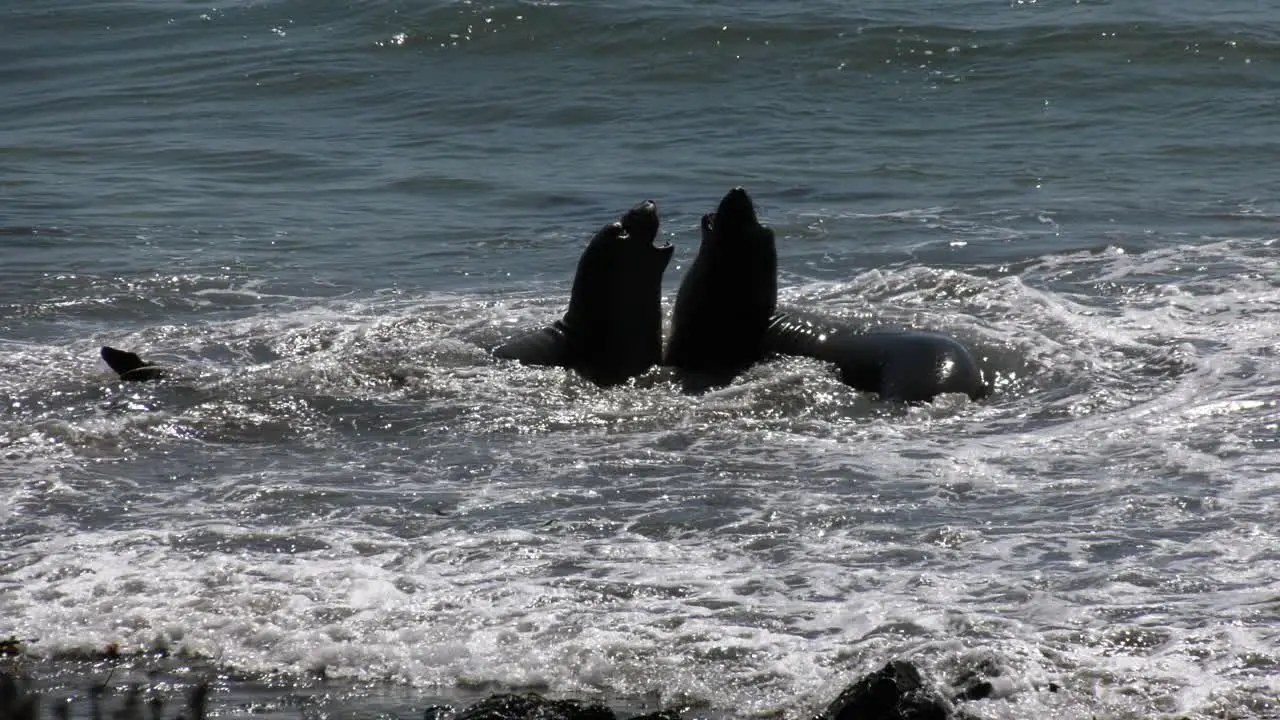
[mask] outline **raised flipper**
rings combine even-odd
[[[119,375],[121,380],[130,381],[148,381],[162,379],[167,372],[159,366],[144,361],[139,355],[107,346],[103,346],[101,350],[101,356],[108,366]]]

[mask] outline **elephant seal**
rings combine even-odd
[[[126,381],[144,381],[157,380],[165,377],[166,371],[161,367],[145,361],[137,354],[103,345],[101,349],[101,356],[108,366],[119,375],[120,379]]]
[[[546,327],[509,340],[491,351],[494,356],[528,365],[567,367],[600,386],[620,385],[661,362],[662,340],[661,278],[675,250],[670,243],[655,244],[659,226],[657,205],[647,200],[598,231],[589,242],[578,263],[567,311],[561,319]]]
[[[782,355],[806,356],[836,364],[841,381],[858,390],[878,393],[881,398],[907,402],[928,402],[938,395],[948,393],[963,393],[976,400],[989,395],[990,389],[969,350],[953,337],[933,332],[873,328],[864,330],[850,328],[812,314],[793,312],[779,312],[773,317],[764,337],[763,346],[766,352]]]
[[[758,221],[753,202],[744,188],[736,187],[724,196],[715,212],[704,215],[701,220],[701,242],[697,255],[680,283],[663,363],[676,369],[686,390],[696,391],[725,384],[763,357],[762,342],[777,305],[777,263],[774,231]]]
[[[740,186],[724,196],[716,212],[702,217],[702,245],[678,292],[664,363],[680,371],[685,389],[695,391],[726,384],[751,365],[773,355],[809,356],[838,366],[841,381],[859,390],[878,393],[882,399],[910,402],[928,401],[940,393],[962,392],[977,400],[989,391],[970,352],[956,340],[943,334],[910,330],[859,330],[815,315],[780,311],[777,305],[777,257],[774,231],[759,222],[752,199]]]

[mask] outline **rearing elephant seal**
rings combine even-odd
[[[962,392],[976,399],[989,393],[976,363],[964,345],[946,335],[910,330],[860,330],[811,314],[795,314],[777,310],[776,251],[774,231],[758,222],[754,205],[744,188],[731,189],[714,213],[702,217],[702,245],[678,292],[665,361],[683,372],[686,389],[702,389],[726,383],[755,362],[773,355],[809,356],[837,365],[842,382],[860,390],[878,393],[882,398],[910,402],[927,401],[942,393]]]
[[[675,250],[670,243],[654,244],[660,226],[656,203],[646,201],[625,214],[619,221],[603,226],[589,242],[579,262],[567,311],[562,318],[549,326],[511,339],[493,350],[495,357],[515,360],[527,365],[561,366],[573,369],[601,386],[617,385],[645,372],[661,361],[662,339],[661,278]]]
[[[703,215],[701,222],[701,244],[696,257],[681,282],[672,316],[672,324],[663,363],[679,370],[686,390],[698,390],[725,384],[763,357],[762,341],[777,305],[777,264],[774,232],[758,222],[752,201],[744,189],[738,186],[724,196],[716,212]]]

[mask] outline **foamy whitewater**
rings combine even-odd
[[[123,646],[180,648],[249,671],[288,670],[425,685],[484,683],[662,699],[762,715],[834,696],[842,679],[888,656],[912,656],[941,676],[981,657],[1006,669],[1008,700],[983,701],[991,717],[1188,712],[1262,712],[1276,693],[1276,364],[1277,265],[1271,241],[1224,241],[1133,256],[1113,247],[1043,259],[1017,272],[964,273],[915,267],[790,288],[785,299],[854,319],[872,310],[955,332],[978,348],[998,375],[999,394],[988,403],[946,398],[921,408],[888,407],[851,391],[815,362],[795,360],[759,366],[728,388],[684,397],[657,373],[632,387],[602,391],[559,370],[515,368],[486,359],[480,347],[503,328],[555,318],[563,299],[445,297],[297,305],[291,312],[195,327],[162,326],[113,338],[126,347],[167,347],[191,353],[188,378],[158,385],[122,386],[89,365],[101,337],[57,347],[7,347],[3,375],[12,413],[5,422],[5,616],[43,651]],[[1144,282],[1185,264],[1206,268],[1196,282]],[[1069,689],[1060,696],[1033,692],[1051,681]],[[261,302],[251,289],[219,291]]]
[[[0,636],[26,639],[31,666],[79,652],[168,650],[242,678],[281,673],[372,683],[370,692],[530,689],[731,717],[809,717],[853,679],[893,658],[909,658],[944,690],[975,665],[999,670],[994,697],[964,704],[978,718],[1276,717],[1280,712],[1280,189],[1275,178],[1274,96],[1280,16],[1243,1],[1200,11],[1085,5],[759,3],[269,2],[211,8],[175,1],[89,8],[72,3],[5,3],[0,158]],[[485,348],[561,316],[578,254],[594,230],[646,196],[656,199],[676,255],[664,282],[667,309],[698,244],[697,218],[735,184],[746,184],[779,236],[782,301],[857,323],[894,322],[951,333],[972,347],[997,387],[990,400],[945,397],[918,408],[887,404],[842,385],[830,368],[803,358],[762,363],[725,388],[685,396],[661,368],[625,387],[602,390],[564,371],[495,362]],[[106,343],[179,369],[162,384],[122,384],[96,358]]]

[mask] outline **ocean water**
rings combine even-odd
[[[1280,240],[1280,8],[1269,2],[1165,3],[1033,0],[411,2],[407,0],[3,2],[0,18],[0,635],[27,638],[38,659],[101,649],[170,648],[246,676],[282,672],[378,683],[387,693],[516,688],[693,708],[727,716],[801,718],[887,658],[911,658],[942,687],[976,664],[1000,673],[994,698],[966,704],[977,718],[1277,717],[1280,713]],[[778,234],[782,300],[856,322],[893,321],[948,332],[969,343],[997,384],[993,398],[900,408],[854,393],[818,362],[763,363],[725,389],[688,397],[660,370],[629,387],[600,390],[560,370],[516,367],[489,359],[484,348],[562,313],[578,254],[593,230],[644,198],[656,200],[677,255],[666,275],[666,305],[698,246],[697,219],[738,183],[748,187]],[[178,380],[122,386],[97,358],[106,343],[182,368]]]

